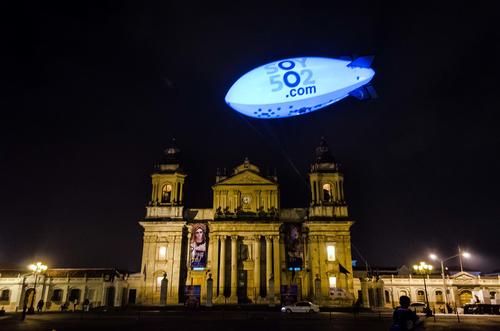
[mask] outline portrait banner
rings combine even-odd
[[[206,224],[198,223],[191,225],[191,230],[190,253],[190,267],[194,270],[201,270],[206,267],[207,255],[207,228]]]
[[[287,266],[288,270],[301,270],[303,267],[303,245],[301,224],[294,223],[296,224],[287,224],[285,231],[286,250]]]

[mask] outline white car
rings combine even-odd
[[[281,312],[286,313],[293,313],[291,312],[298,313],[318,313],[320,310],[319,306],[310,302],[305,301],[301,301],[291,305],[286,305],[281,308]]]

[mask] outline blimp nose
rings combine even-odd
[[[367,69],[361,69],[357,74],[357,80],[360,81],[368,81],[372,79],[375,74],[374,70],[369,68]]]

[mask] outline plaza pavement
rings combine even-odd
[[[324,312],[317,314],[284,314],[276,312],[262,311],[202,311],[194,312],[172,311],[137,311],[89,313],[74,312],[56,313],[44,313],[33,315],[28,315],[25,321],[20,321],[20,314],[10,314],[0,320],[0,331],[21,330],[46,330],[50,331],[77,330],[125,330],[214,331],[282,331],[363,330],[389,330],[391,322],[390,312],[378,313],[362,313],[356,316],[350,313]],[[433,317],[425,319],[425,330],[500,330],[500,316],[488,316],[460,315],[460,324],[455,316],[447,315],[436,315],[436,322]]]

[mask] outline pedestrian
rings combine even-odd
[[[84,312],[85,311],[89,311],[90,302],[88,298],[86,298],[83,303]]]
[[[401,296],[399,302],[400,306],[396,308],[393,314],[393,323],[390,329],[390,331],[414,330],[417,326],[421,324],[418,317],[415,312],[409,309],[410,304],[411,300],[408,296]]]
[[[40,299],[37,304],[37,311],[40,312],[42,311],[44,303],[43,299]]]
[[[353,303],[353,312],[354,316],[358,315],[360,310],[361,304],[361,297],[357,297],[359,298]]]

